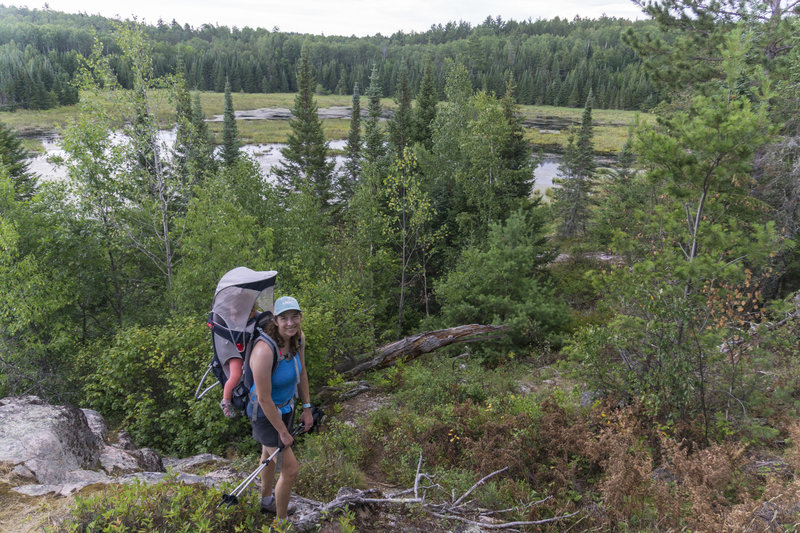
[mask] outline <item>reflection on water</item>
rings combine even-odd
[[[41,143],[44,151],[36,157],[31,159],[29,168],[44,181],[56,181],[65,179],[67,175],[66,167],[52,164],[50,158],[55,156],[66,159],[66,154],[60,146],[60,137],[54,133],[36,136]],[[281,149],[287,145],[279,143],[253,144],[245,145],[240,149],[250,156],[259,164],[262,174],[267,180],[272,181],[272,168],[279,165],[282,160]],[[548,188],[553,186],[553,178],[557,176],[558,166],[561,161],[561,156],[554,154],[543,154],[543,158],[534,173],[535,182],[533,188],[543,192]],[[159,133],[159,140],[164,147],[171,146],[175,140],[175,130],[164,130]],[[345,140],[330,141],[330,148],[336,150],[344,150],[346,144]],[[345,160],[344,156],[339,155],[332,157],[335,161],[337,170],[342,166]],[[117,137],[111,140],[112,143],[120,142],[121,137]]]

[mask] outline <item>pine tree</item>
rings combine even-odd
[[[233,167],[239,157],[239,143],[231,92],[231,86],[230,81],[226,78],[224,94],[224,109],[222,139],[222,156],[223,164],[229,168]]]
[[[292,111],[293,117],[289,122],[291,129],[286,147],[282,151],[284,160],[276,172],[279,182],[285,191],[310,191],[319,202],[322,208],[329,206],[332,194],[331,187],[331,179],[334,163],[326,160],[328,144],[325,140],[316,102],[313,97],[315,84],[306,49],[302,50],[297,74],[298,90]]]
[[[209,174],[213,174],[217,168],[217,163],[214,157],[214,148],[212,135],[205,120],[205,115],[201,105],[199,92],[193,96],[191,120],[195,133],[198,153],[197,155],[199,163]]]
[[[565,152],[563,164],[558,168],[562,178],[556,180],[560,187],[556,190],[554,207],[560,218],[558,233],[563,238],[572,238],[585,234],[589,217],[596,171],[594,159],[592,120],[592,102],[593,96],[590,92],[585,105],[580,128],[577,132],[573,131],[571,135]]]
[[[351,120],[350,129],[347,139],[346,150],[347,155],[344,167],[344,171],[339,180],[339,195],[341,201],[348,201],[352,196],[360,176],[361,168],[362,149],[360,127],[360,94],[357,82],[353,89]]]
[[[398,158],[401,157],[406,146],[410,144],[413,133],[413,119],[411,103],[411,94],[408,82],[407,68],[403,68],[401,72],[397,87],[396,100],[398,107],[393,117],[389,122],[389,134],[391,146]]]
[[[368,98],[368,108],[367,119],[365,122],[365,133],[364,137],[365,143],[365,161],[373,165],[377,163],[379,159],[385,155],[384,134],[378,123],[382,113],[380,77],[377,71],[377,66],[373,65],[370,80],[370,84],[367,90],[366,94]]]
[[[35,191],[37,181],[36,176],[30,173],[28,169],[28,155],[22,146],[22,142],[16,134],[2,123],[0,123],[0,166],[4,167],[7,175],[13,183],[16,201],[22,201],[29,200]]]
[[[423,77],[417,99],[417,103],[414,113],[414,142],[422,143],[429,150],[432,146],[432,124],[436,115],[436,107],[438,100],[434,83],[431,63],[429,60],[425,67]]]

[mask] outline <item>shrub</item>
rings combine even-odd
[[[267,531],[272,517],[259,513],[258,492],[253,490],[245,492],[237,505],[226,508],[215,508],[222,500],[222,491],[199,485],[185,485],[169,479],[154,485],[133,484],[109,486],[102,493],[87,497],[78,496],[70,517],[52,531],[56,533],[131,532],[147,531],[220,533]]]
[[[364,437],[356,428],[342,424],[335,423],[325,432],[318,435],[310,435],[303,443],[300,460],[300,473],[295,490],[306,497],[326,501],[333,500],[341,487],[361,488],[365,487],[365,476],[360,466],[368,452],[362,441]]]
[[[111,424],[119,425],[127,430],[138,445],[152,447],[163,453],[188,455],[203,452],[221,453],[232,443],[242,442],[246,445],[252,445],[246,420],[240,419],[228,420],[223,417],[218,406],[219,392],[213,393],[199,402],[194,401],[195,389],[210,360],[211,352],[208,331],[202,318],[193,316],[170,319],[165,326],[145,328],[136,327],[120,330],[108,346],[97,344],[90,346],[80,354],[85,366],[91,369],[84,391],[88,404],[103,414]]]
[[[456,267],[446,275],[445,279],[436,285],[436,295],[441,302],[443,320],[449,325],[476,323],[507,324],[513,329],[503,348],[526,347],[544,344],[561,344],[563,330],[568,320],[567,306],[555,294],[543,268],[552,257],[541,234],[542,224],[521,212],[511,214],[504,224],[492,224],[485,243],[467,248],[463,252]]]

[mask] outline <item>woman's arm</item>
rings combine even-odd
[[[310,404],[310,391],[304,356],[306,342],[304,333],[301,333],[301,343],[298,356],[300,359],[302,369],[298,386],[298,394],[303,404]],[[313,424],[313,417],[310,409],[303,409],[301,419],[305,427],[305,431],[309,431]]]
[[[259,404],[269,422],[278,432],[282,443],[286,446],[290,446],[294,440],[283,422],[281,415],[272,400],[271,392],[272,367],[274,356],[272,349],[266,342],[257,342],[251,353],[250,363]]]

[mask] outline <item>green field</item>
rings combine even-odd
[[[653,116],[642,112],[594,109],[593,120],[595,127],[595,148],[598,153],[615,153],[621,148],[628,134],[628,126],[638,118],[639,122],[654,122]],[[0,121],[24,135],[31,135],[41,131],[52,131],[69,122],[70,117],[80,113],[80,105],[73,105],[42,111],[19,110],[11,112],[0,112]],[[237,124],[241,141],[246,144],[278,143],[286,142],[290,129],[288,120],[238,120]],[[250,110],[262,108],[292,108],[295,97],[295,93],[252,94],[248,93],[237,93],[232,96],[235,110]],[[545,106],[520,106],[525,122],[540,119],[580,123],[582,109]],[[526,127],[526,137],[536,148],[555,151],[562,151],[568,140],[568,131],[534,127]],[[223,113],[224,97],[223,93],[200,92],[200,101],[206,116],[210,118]],[[166,91],[156,91],[153,100],[154,108],[160,121],[165,125],[171,122],[174,109]],[[350,126],[350,119],[324,119],[323,126],[327,140],[345,139]],[[316,99],[319,109],[337,106],[351,106],[351,96],[335,95],[317,95]],[[393,99],[385,98],[381,101],[384,109],[393,109],[397,106]],[[218,134],[222,126],[222,122],[210,122],[210,130]],[[28,143],[28,148],[36,150],[36,143]],[[365,98],[362,98],[362,108],[366,103]]]

